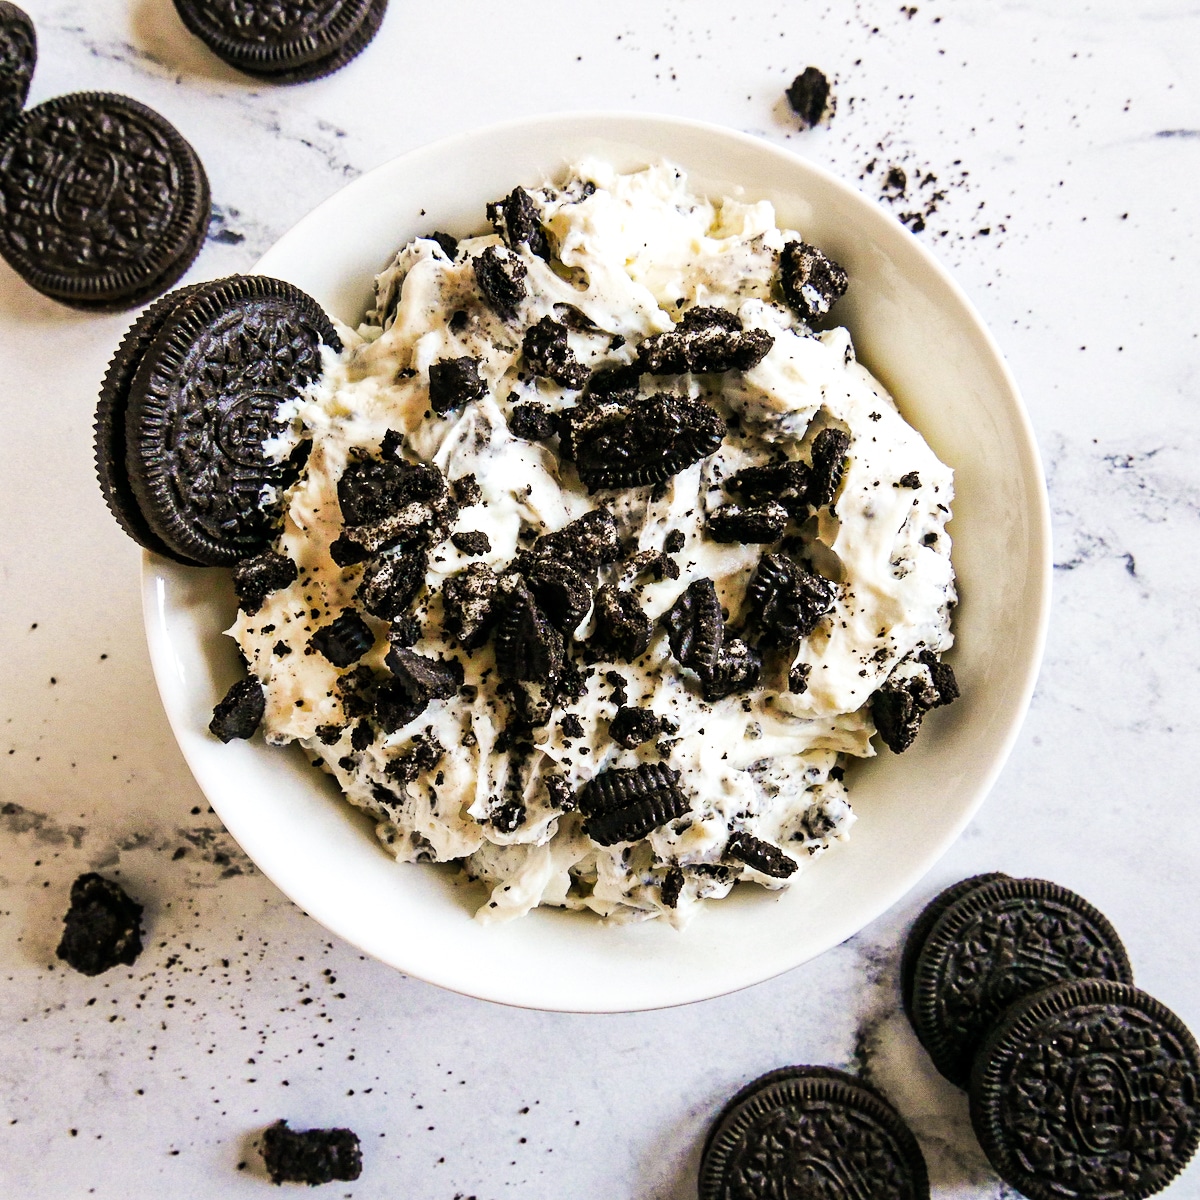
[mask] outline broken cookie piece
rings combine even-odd
[[[144,907],[131,898],[118,884],[90,871],[78,877],[71,888],[69,909],[64,918],[64,930],[56,955],[74,969],[88,976],[98,975],[118,965],[132,965],[142,950],[140,919]]]

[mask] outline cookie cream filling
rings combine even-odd
[[[819,281],[781,283],[781,267],[802,235],[778,228],[771,203],[698,197],[670,164],[622,175],[603,162],[585,161],[556,183],[488,207],[497,232],[465,239],[415,238],[377,279],[376,306],[308,394],[286,412],[291,431],[274,446],[281,457],[308,442],[303,472],[283,497],[286,517],[274,551],[296,564],[296,581],[246,601],[230,631],[265,692],[267,741],[302,744],[354,804],[374,815],[382,844],[401,862],[455,862],[480,884],[480,918],[513,918],[545,903],[625,919],[665,916],[677,924],[742,880],[777,889],[849,831],[854,819],[842,774],[846,757],[870,757],[877,719],[914,730],[923,710],[944,701],[954,584],[947,533],[953,477],[856,357],[846,329],[815,331],[805,319],[822,303]]]

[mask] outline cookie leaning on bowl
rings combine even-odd
[[[230,565],[266,549],[278,526],[279,513],[261,502],[268,489],[283,489],[295,475],[294,465],[269,457],[264,442],[281,428],[277,416],[280,405],[296,397],[322,373],[322,347],[341,350],[341,341],[325,313],[312,298],[286,282],[258,276],[237,276],[185,288],[160,299],[133,324],[111,361],[101,391],[95,420],[95,460],[101,489],[111,511],[126,533],[146,548],[187,565]]]

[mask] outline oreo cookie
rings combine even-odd
[[[638,348],[636,364],[640,372],[656,375],[670,375],[686,373],[721,373],[733,370],[748,371],[761,362],[774,344],[774,337],[765,330],[757,329],[742,331],[739,324],[734,328],[719,320],[697,319],[693,314],[714,313],[730,316],[721,309],[692,309],[686,316],[694,318],[689,326],[686,317],[679,328],[646,338]]]
[[[595,633],[590,645],[603,656],[619,661],[634,661],[648,650],[653,631],[653,624],[642,608],[637,596],[633,592],[621,589],[615,584],[607,584],[596,594],[594,607]]]
[[[127,895],[120,885],[90,871],[78,877],[72,884],[69,909],[64,918],[64,932],[55,954],[75,970],[90,976],[98,975],[118,965],[132,965],[142,950],[140,919],[144,907]]]
[[[289,0],[175,0],[175,7],[184,25],[226,63],[245,73],[268,82],[287,84],[311,81],[335,72],[362,52],[377,33],[387,9],[387,0],[311,0],[300,6]]]
[[[852,1076],[830,1068],[797,1066],[772,1071],[739,1091],[720,1113],[704,1146],[699,1177],[698,1200],[775,1200],[782,1197],[851,1197],[875,1200],[928,1200],[930,1193],[927,1169],[918,1142],[899,1114],[877,1091]]]
[[[918,915],[911,926],[903,947],[899,970],[902,1006],[906,1015],[912,1022],[912,991],[917,959],[931,930],[943,914],[958,900],[970,892],[985,884],[1008,878],[1006,874],[999,872],[990,872],[964,879],[939,893]]]
[[[608,488],[628,488],[659,483],[717,451],[725,435],[725,423],[716,411],[702,400],[660,393],[649,396],[604,396],[586,400],[562,412],[560,419],[560,448],[564,456],[574,461],[581,480],[590,492]]]
[[[1165,1188],[1186,1165],[1200,1144],[1200,1049],[1182,1021],[1162,1004],[1128,983],[1090,980],[1062,983],[1035,993],[1012,1007],[985,1040],[976,1056],[970,1082],[971,1122],[989,1162],[1002,1179],[1031,1200],[1142,1200]]]
[[[249,739],[257,731],[265,712],[265,695],[261,682],[255,677],[251,676],[234,683],[215,707],[209,726],[210,732],[225,744],[236,739]]]
[[[96,462],[102,490],[118,522],[142,545],[190,564],[229,565],[264,551],[276,532],[280,515],[262,504],[263,490],[284,488],[295,477],[295,467],[268,458],[263,441],[276,430],[276,411],[322,373],[321,347],[342,348],[330,321],[312,299],[288,283],[263,277],[242,276],[191,287],[153,308],[132,328],[110,365],[102,388],[96,419]]]
[[[293,1182],[315,1186],[335,1181],[353,1181],[360,1177],[363,1168],[359,1137],[348,1128],[318,1129],[295,1131],[289,1129],[286,1120],[279,1120],[263,1132],[262,1156],[268,1175],[274,1184]]]
[[[830,582],[806,569],[783,554],[766,554],[760,560],[747,588],[747,604],[751,618],[761,630],[764,645],[794,646],[811,633],[833,606],[835,595],[834,587]]]
[[[636,767],[625,769],[610,768],[591,779],[578,793],[578,807],[585,817],[584,833],[600,845],[610,846],[623,841],[635,841],[672,820],[684,815],[690,808],[689,801],[678,785],[680,773],[661,764],[642,764]]]
[[[0,131],[18,115],[26,102],[37,59],[37,43],[35,27],[27,14],[15,4],[0,0]]]
[[[912,979],[911,1016],[914,1029],[941,1074],[958,1086],[966,1087],[975,1051],[1008,1006],[1049,985],[1074,979],[1094,978],[1132,984],[1132,970],[1123,945],[1107,918],[1076,893],[1042,879],[1000,879],[969,890],[936,919],[917,956]]]
[[[830,82],[821,70],[811,66],[805,68],[792,82],[785,92],[789,106],[797,117],[801,129],[812,128],[832,114]]]
[[[547,315],[526,330],[523,337],[522,350],[527,368],[535,376],[548,378],[568,390],[580,390],[587,381],[589,372],[578,360],[569,344],[567,326]]]
[[[788,510],[781,504],[770,499],[764,504],[746,507],[733,503],[720,506],[710,513],[706,525],[706,533],[715,541],[725,543],[758,544],[772,543],[781,537],[789,519]]]
[[[726,849],[726,855],[771,878],[786,879],[798,869],[797,861],[773,844],[740,830],[730,836]]]
[[[319,626],[309,639],[309,645],[338,668],[346,668],[358,661],[374,646],[375,638],[374,632],[354,608],[344,609],[330,624]]]
[[[813,322],[827,316],[833,306],[848,290],[849,277],[843,268],[816,248],[801,241],[793,241],[786,244],[780,255],[780,286],[785,301],[804,321]]]
[[[85,309],[117,310],[142,304],[168,289],[192,263],[206,235],[211,209],[208,179],[197,155],[175,128],[156,112],[127,97],[91,91],[58,97],[17,115],[0,138],[0,254],[35,289],[60,302]]]

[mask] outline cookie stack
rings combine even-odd
[[[901,964],[902,1001],[915,1031],[943,1077],[969,1091],[972,1125],[996,1173],[1031,1200],[1100,1196],[1138,1200],[1160,1191],[1182,1170],[1200,1143],[1200,1049],[1178,1017],[1135,985],[1127,954],[1111,924],[1081,896],[1048,881],[989,874],[965,880],[939,895],[920,915],[907,939]]]
[[[0,2],[0,254],[29,285],[59,302],[87,310],[116,310],[139,305],[168,289],[193,262],[206,236],[211,210],[208,178],[197,154],[172,125],[153,110],[127,97],[94,91],[61,96],[22,112],[36,63],[36,35],[29,17],[13,4]]]
[[[359,55],[377,34],[386,12],[388,0],[317,0],[298,6],[293,0],[173,0],[184,26],[225,62],[247,75],[273,83],[288,84],[312,81],[335,72]]]
[[[94,421],[96,466],[105,501],[122,528],[143,547],[187,565],[232,565],[264,550],[277,531],[279,513],[262,498],[280,492],[295,476],[295,464],[269,456],[265,439],[284,431],[276,416],[281,405],[296,398],[322,371],[322,346],[340,351],[341,343],[324,311],[307,295],[286,282],[258,276],[238,276],[176,290],[150,307],[130,328],[108,367]]]

